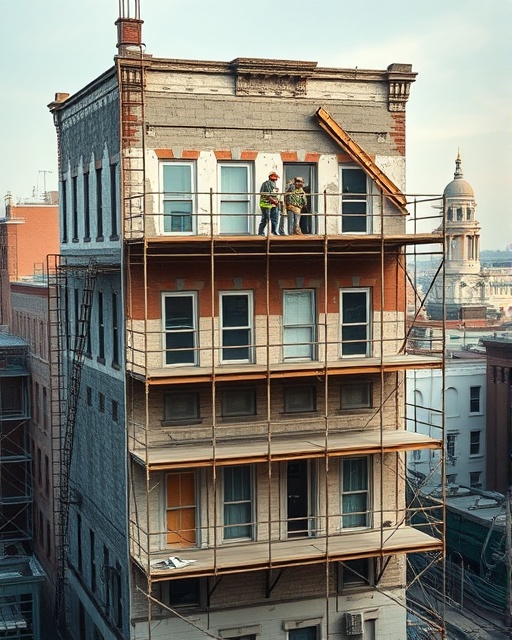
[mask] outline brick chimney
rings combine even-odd
[[[142,28],[143,20],[136,18],[121,17],[116,21],[117,29],[117,47],[120,55],[124,55],[132,53],[140,53],[142,42]]]

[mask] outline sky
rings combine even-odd
[[[359,3],[346,0],[215,0],[139,0],[146,52],[156,57],[225,61],[246,57],[316,61],[321,67],[385,69],[392,63],[409,63],[418,74],[412,88],[407,108],[407,194],[440,194],[453,177],[456,156],[460,149],[464,177],[473,187],[477,204],[476,216],[481,225],[481,249],[505,250],[512,241],[512,0],[368,0]],[[11,192],[17,202],[58,188],[56,132],[47,106],[57,92],[74,93],[112,65],[116,50],[117,31],[114,24],[119,14],[119,0],[0,0],[0,75],[2,90],[0,105],[0,196]],[[125,5],[136,0],[121,0]]]

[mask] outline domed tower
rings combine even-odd
[[[480,258],[480,226],[475,217],[476,205],[473,188],[463,177],[460,152],[456,160],[456,167],[453,180],[444,189],[444,203],[446,245],[444,290],[442,281],[434,283],[429,301],[426,305],[429,316],[433,319],[441,319],[443,315],[443,294],[445,309],[444,313],[447,320],[486,319],[486,310],[485,283],[481,273]]]
[[[453,180],[444,189],[445,206],[446,253],[445,272],[447,276],[452,275],[462,276],[470,274],[480,274],[480,226],[475,217],[476,204],[472,187],[463,177],[460,153],[459,151],[456,161],[456,167]]]

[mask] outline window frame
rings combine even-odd
[[[199,327],[198,304],[198,294],[194,291],[172,291],[172,292],[162,292],[162,337],[163,367],[198,366],[199,356]],[[191,298],[192,302],[192,328],[166,329],[166,300],[172,298]],[[167,336],[169,335],[188,332],[192,334],[193,338],[193,346],[189,348],[177,349],[167,349]],[[184,354],[192,351],[192,362],[167,362],[167,356],[168,352],[182,353]]]
[[[372,321],[372,291],[371,287],[349,287],[339,289],[339,323],[340,331],[339,335],[340,343],[340,358],[365,358],[372,357],[372,334],[373,330]],[[366,322],[359,322],[343,323],[343,316],[345,305],[345,295],[359,294],[364,293],[366,298],[365,302],[366,310]],[[366,327],[366,335],[364,339],[344,342],[343,337],[343,331],[345,327],[355,327],[361,326]],[[364,353],[345,353],[343,348],[348,345],[357,347],[360,343],[365,345]]]
[[[340,471],[339,475],[340,491],[340,528],[342,531],[349,530],[360,530],[372,528],[372,506],[373,502],[372,487],[372,481],[373,457],[369,455],[367,456],[352,456],[340,459]],[[345,489],[344,484],[344,468],[347,463],[352,463],[359,460],[365,462],[366,467],[365,482],[366,486],[356,489]],[[345,511],[344,507],[344,497],[364,494],[366,505],[364,512],[360,510]],[[364,519],[365,524],[345,524],[345,519],[353,518]]]
[[[314,413],[318,411],[317,404],[317,386],[314,384],[304,384],[300,385],[285,385],[283,388],[283,414],[295,414]],[[307,399],[311,401],[308,408],[303,407],[295,409],[289,405],[292,399],[290,396],[293,392],[297,393],[299,398],[305,398],[309,396]],[[307,394],[303,392],[306,391],[311,392]]]
[[[219,291],[219,360],[220,364],[249,364],[254,362],[254,298],[252,290],[233,290],[229,291]],[[224,326],[225,314],[223,300],[234,296],[245,296],[248,302],[247,305],[247,325]],[[248,343],[245,345],[240,344],[236,346],[232,345],[224,346],[224,336],[225,332],[235,332],[238,331],[248,331]],[[225,358],[224,351],[247,349],[247,358]]]
[[[338,594],[351,593],[361,591],[365,591],[375,586],[376,572],[375,558],[370,557],[366,558],[352,559],[337,563],[338,575]],[[363,565],[364,571],[359,571],[359,566],[351,568],[350,565],[356,565]],[[350,580],[350,575],[355,578]]]
[[[456,453],[457,441],[458,432],[450,432],[446,434],[446,457],[452,459],[457,457]]]
[[[341,234],[345,234],[364,235],[372,232],[373,225],[372,204],[373,182],[366,173],[359,165],[351,164],[340,164],[338,175],[340,191],[339,204],[339,213],[340,217],[339,230]],[[344,192],[343,174],[345,171],[358,172],[362,173],[365,178],[366,184],[366,188],[365,192]],[[364,218],[365,222],[365,230],[344,230],[344,218],[350,222],[350,220],[356,221],[360,218]],[[365,209],[364,213],[352,212],[344,213],[344,204],[349,202],[354,203],[364,203]]]
[[[230,420],[244,418],[250,418],[257,415],[257,392],[255,387],[244,387],[242,388],[234,388],[224,389],[220,391],[221,403],[221,418]],[[249,407],[248,411],[230,411],[227,406],[229,404],[228,400],[228,396],[234,395],[233,396],[241,397],[246,393]]]
[[[248,235],[253,233],[258,220],[253,214],[256,204],[254,181],[254,166],[252,162],[236,161],[229,162],[219,162],[217,166],[218,170],[218,229],[219,235]],[[247,213],[235,214],[235,216],[242,216],[246,215],[246,229],[243,231],[233,230],[224,230],[223,225],[223,216],[228,216],[227,212],[223,212],[223,203],[235,202],[246,203],[247,209]],[[222,192],[222,173],[224,169],[234,168],[238,168],[242,167],[246,169],[246,192]]]
[[[283,291],[282,298],[282,348],[283,352],[282,357],[283,362],[315,361],[317,357],[318,324],[316,294],[316,290],[312,288],[305,289],[288,289]],[[311,318],[310,322],[291,323],[286,321],[286,302],[288,295],[291,301],[293,296],[300,294],[309,294],[309,306]],[[309,343],[293,342],[287,342],[286,332],[298,329],[309,329],[311,333],[311,339]],[[308,355],[287,355],[287,347],[290,351],[298,346],[310,351]]]
[[[193,160],[188,161],[182,160],[164,161],[160,162],[160,183],[162,187],[160,197],[160,205],[161,217],[159,223],[161,235],[183,236],[192,235],[197,234],[197,200],[196,191],[197,169],[197,162]],[[190,178],[189,191],[185,190],[181,191],[166,191],[165,186],[165,168],[171,166],[190,167]],[[190,203],[190,230],[172,230],[172,218],[181,214],[171,212],[165,213],[165,202],[183,202]],[[171,220],[171,230],[166,230],[166,219],[168,215]],[[182,218],[184,219],[189,214],[183,213]],[[173,196],[166,198],[166,194]]]
[[[182,610],[199,610],[204,609],[206,600],[206,584],[204,579],[199,577],[185,577],[180,579],[163,581],[157,585],[158,598],[166,605],[174,609]],[[187,602],[177,602],[172,593],[172,587],[177,587],[179,583],[184,584],[194,585],[193,601]]]
[[[481,457],[482,455],[481,449],[482,441],[481,435],[483,430],[479,429],[477,430],[470,430],[469,447],[470,457]],[[474,438],[475,434],[477,437],[477,442],[474,442]],[[475,452],[474,449],[476,446],[477,450]]]
[[[340,386],[340,404],[339,411],[344,412],[364,411],[373,408],[373,381],[362,381],[357,381],[342,383]],[[361,394],[362,395],[367,394],[367,402],[364,401],[360,402],[354,402],[351,404],[344,404],[343,393],[349,389],[355,389],[360,386],[362,390],[365,389]]]
[[[480,471],[471,471],[469,474],[469,481],[470,487],[478,487],[482,484],[481,481],[482,472]],[[474,480],[478,480],[475,483]]]
[[[196,424],[202,422],[200,412],[200,393],[197,391],[182,391],[176,392],[165,393],[163,397],[163,417],[161,422],[162,426]],[[183,415],[176,417],[172,417],[173,414],[169,406],[176,397],[181,401],[189,400],[192,410],[187,414],[183,413]]]
[[[222,535],[224,543],[236,542],[242,540],[254,540],[256,528],[255,521],[256,498],[255,473],[254,465],[250,464],[245,464],[241,465],[231,465],[223,467],[222,480],[222,507],[221,511],[222,523]],[[226,493],[228,486],[227,481],[227,477],[228,472],[237,472],[243,470],[248,471],[248,483],[249,497],[227,500]],[[242,504],[247,505],[248,503],[250,512],[248,521],[237,523],[226,523],[226,518],[227,508]],[[247,529],[247,535],[227,535],[227,529]],[[237,486],[241,486],[240,479],[233,478],[236,482]]]
[[[469,401],[470,405],[469,410],[470,415],[482,415],[482,389],[481,385],[475,385],[470,387],[469,392]],[[475,390],[479,396],[475,398]]]

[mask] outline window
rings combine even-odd
[[[340,409],[343,410],[364,409],[371,408],[372,404],[372,383],[368,382],[344,384],[341,386],[340,403]]]
[[[239,465],[230,467],[224,467],[223,471],[224,487],[224,539],[252,538],[252,474],[250,465]]]
[[[87,406],[92,406],[92,388],[88,386],[86,388],[86,396]]]
[[[105,396],[103,393],[99,392],[98,395],[98,406],[100,414],[105,412]]]
[[[119,316],[118,301],[118,295],[115,291],[112,294],[112,346],[113,350],[112,365],[115,366],[119,366],[119,360],[120,348],[119,343],[120,339],[119,324],[118,320]]]
[[[450,433],[452,434],[447,434],[446,439],[446,453],[448,458],[451,459],[455,458],[456,452],[456,442],[457,434]]]
[[[25,389],[20,385],[19,378],[2,378],[0,381],[0,412],[3,417],[17,415],[24,415],[28,409],[28,405],[25,401]],[[36,392],[34,390],[34,400],[38,399],[37,398]]]
[[[338,564],[338,586],[341,593],[348,591],[353,591],[367,588],[374,584],[375,574],[375,570],[374,559],[370,558],[361,558],[359,559],[347,560]]]
[[[446,477],[446,483],[449,484],[456,484],[457,474],[447,474]]]
[[[104,583],[105,611],[108,617],[110,610],[110,575],[111,571],[110,562],[110,555],[108,547],[105,545],[103,545],[103,569]]]
[[[38,446],[37,451],[37,475],[38,483],[39,487],[42,487],[42,452],[40,448]]]
[[[191,421],[198,421],[200,417],[200,398],[198,393],[194,392],[182,392],[178,393],[164,394],[164,408],[163,423],[172,424],[182,422],[187,423]]]
[[[38,426],[40,423],[40,413],[41,415],[40,406],[40,386],[38,382],[35,382],[34,388],[34,392],[35,418],[35,422]]]
[[[284,387],[284,413],[294,413],[311,412],[316,411],[316,387],[313,385],[302,385],[298,386],[294,386]]]
[[[48,399],[47,388],[44,386],[42,386],[42,414],[43,430],[46,432],[48,428]]]
[[[481,386],[471,386],[470,389],[470,413],[480,413],[481,409],[480,408],[480,404]]]
[[[452,387],[446,388],[445,399],[445,405],[446,417],[455,417],[459,416],[458,390]]]
[[[315,302],[315,292],[311,290],[293,290],[284,292],[283,305],[283,360],[315,360],[316,323]]]
[[[68,216],[67,193],[67,183],[65,179],[61,183],[61,201],[62,223],[61,227],[62,231],[62,243],[68,243]]]
[[[473,487],[481,487],[480,476],[481,478],[481,473],[482,472],[479,471],[475,472],[470,472],[470,486]]]
[[[370,289],[350,289],[348,290],[340,290],[341,345],[341,357],[352,356],[370,356]]]
[[[197,365],[197,345],[198,341],[197,330],[197,312],[196,307],[197,301],[195,293],[174,293],[164,295],[163,304],[165,339],[165,365]]]
[[[166,581],[156,586],[159,591],[158,598],[166,605],[173,608],[199,607],[201,604],[202,587],[200,578],[184,578],[182,579]]]
[[[252,416],[256,415],[256,393],[254,389],[237,389],[232,389],[221,392],[221,405],[222,417],[231,417]]]
[[[78,199],[77,180],[77,176],[73,176],[72,179],[72,226],[73,242],[77,242],[79,238],[78,237]]]
[[[177,163],[166,163],[162,164],[163,203],[163,231],[166,233],[192,233],[194,225],[193,212],[194,206],[193,195],[194,173],[194,163]]]
[[[477,456],[481,454],[480,447],[480,441],[481,431],[470,431],[470,456]]]
[[[94,593],[96,590],[96,569],[95,546],[95,532],[90,528],[90,578],[91,582],[90,583],[91,589]]]
[[[97,236],[96,241],[103,241],[103,198],[102,189],[102,168],[100,167],[95,170],[96,184],[96,216]]]
[[[98,292],[98,298],[97,296],[98,306],[97,314],[98,332],[98,361],[105,363],[105,336],[104,313],[104,301],[102,292]]]
[[[252,301],[252,293],[232,292],[221,293],[221,340],[222,344],[221,355],[221,362],[252,362],[252,324],[253,320]]]
[[[318,199],[316,193],[318,189],[317,184],[317,165],[310,163],[301,163],[284,163],[281,183],[283,191],[292,179],[298,176],[303,177],[307,204],[302,210],[302,214],[300,220],[300,227],[303,234],[317,233],[317,220],[314,212],[318,211]],[[286,211],[282,214],[286,219]]]
[[[341,167],[340,172],[341,194],[341,229],[342,233],[366,233],[370,231],[370,224],[369,226],[370,215],[368,197],[368,181],[366,173],[361,169],[357,167]]]
[[[75,350],[79,350],[80,338],[80,303],[79,292],[78,288],[73,288],[73,304],[74,310],[73,314],[74,324],[75,346]]]
[[[288,640],[318,640],[319,637],[318,632],[318,626],[312,626],[310,627],[305,627],[294,629],[290,629],[288,632]]]
[[[114,163],[110,165],[110,194],[111,216],[111,234],[110,238],[113,240],[118,238],[118,225],[117,218],[118,214],[117,209],[117,164]]]
[[[252,215],[251,196],[252,188],[250,165],[239,163],[219,164],[220,180],[220,201],[219,205],[220,215],[220,234],[238,235],[251,233],[254,216]]]
[[[168,473],[166,485],[166,511],[167,543],[176,547],[187,547],[194,546],[196,542],[196,509],[195,476],[194,472]]]
[[[50,493],[50,466],[49,459],[48,455],[45,455],[45,495],[48,497]]]
[[[117,401],[113,400],[111,402],[111,409],[112,421],[117,423],[119,418],[119,405]]]
[[[370,526],[369,481],[369,457],[358,457],[356,458],[349,458],[341,460],[341,491],[342,499],[341,503],[342,517],[342,528],[357,528]]]
[[[82,520],[81,516],[78,512],[76,515],[77,518],[76,523],[77,543],[76,547],[77,551],[77,568],[79,573],[82,573],[83,569],[83,565],[82,542]]]
[[[88,170],[83,173],[83,188],[84,210],[84,241],[90,241],[90,187],[89,174]]]
[[[121,565],[116,561],[116,566],[111,568],[109,584],[110,588],[110,594],[109,598],[112,605],[111,618],[116,626],[118,628],[122,628],[123,610],[122,603],[122,589],[121,591],[122,582]]]

